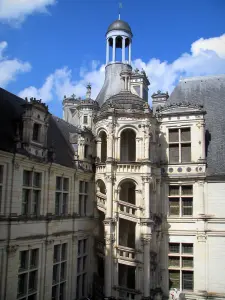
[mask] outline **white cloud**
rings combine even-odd
[[[31,70],[31,65],[27,62],[23,62],[17,59],[16,58],[12,59],[7,58],[4,54],[4,52],[8,46],[6,41],[2,41],[4,42],[0,42],[0,86],[4,88],[12,81],[15,80],[17,75],[21,73],[27,72]]]
[[[8,22],[14,24],[18,24],[24,21],[27,16],[36,12],[46,13],[48,12],[47,7],[56,3],[56,0],[0,0],[0,21],[4,22]]]
[[[225,73],[225,52],[224,43],[225,35],[208,39],[200,39],[192,44],[190,53],[185,53],[183,54],[171,63],[154,58],[151,59],[147,62],[137,59],[133,61],[133,67],[145,70],[151,83],[149,91],[149,95],[158,90],[167,91],[171,92],[181,76],[185,77],[202,75],[217,74]],[[80,71],[80,78],[78,81],[74,81],[72,77],[72,71],[67,67],[57,70],[47,78],[45,82],[41,88],[30,87],[20,92],[19,95],[23,97],[27,96],[39,98],[46,102],[51,101],[55,96],[62,101],[64,95],[68,96],[74,93],[78,96],[84,96],[86,91],[86,85],[89,81],[92,85],[92,97],[95,98],[102,86],[104,81],[104,65],[100,65],[99,62],[93,61],[89,69],[82,67]]]

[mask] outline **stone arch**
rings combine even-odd
[[[101,140],[100,158],[100,162],[105,163],[107,159],[107,134],[105,130],[101,130],[98,135]]]
[[[120,134],[120,160],[124,162],[132,162],[136,161],[136,131],[132,128],[127,127],[123,129]]]
[[[119,200],[130,203],[131,204],[136,205],[136,182],[130,179],[125,179],[120,183],[119,188]]]
[[[97,190],[97,192],[99,192],[106,195],[106,187],[105,183],[102,179],[98,179],[96,182]]]

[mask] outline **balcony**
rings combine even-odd
[[[130,248],[122,246],[118,246],[117,249],[117,255],[118,259],[127,260],[125,261],[135,262],[136,256],[135,250],[132,248]]]
[[[98,192],[97,195],[97,205],[98,209],[104,212],[105,212],[106,206],[106,195],[100,192]]]
[[[96,165],[96,173],[99,174],[104,174],[106,171],[106,165],[104,164],[100,164]]]
[[[127,300],[134,300],[136,295],[140,294],[140,292],[136,290],[127,288],[125,287],[119,286],[114,288],[117,290],[118,290],[119,294],[119,299],[124,300],[122,299]]]
[[[128,202],[123,201],[119,200],[118,203],[119,213],[121,214],[135,218],[137,218],[137,206],[135,206],[135,205]]]
[[[117,173],[140,173],[141,171],[141,164],[135,162],[131,163],[133,162],[129,163],[118,163],[117,166]]]

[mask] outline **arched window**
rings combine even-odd
[[[107,136],[105,132],[103,131],[102,131],[99,136],[101,139],[101,162],[104,163],[106,162],[107,156]]]
[[[121,134],[120,151],[120,160],[124,162],[132,162],[136,161],[136,134],[134,130],[130,129],[124,129]]]
[[[136,203],[136,201],[135,196],[136,196],[135,192],[136,186],[134,182],[130,181],[125,181],[120,185],[120,189],[119,200],[127,202],[135,205]]]

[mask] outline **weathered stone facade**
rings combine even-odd
[[[224,114],[225,76],[191,78],[180,81],[170,96],[159,91],[152,95],[152,110],[148,103],[148,87],[150,83],[144,71],[131,70],[131,57],[132,34],[129,24],[118,19],[107,31],[106,68],[106,81],[96,100],[91,99],[91,88],[88,84],[85,100],[78,99],[73,95],[63,99],[64,121],[49,114],[47,107],[34,99],[25,101],[1,89],[0,110],[2,117],[0,123],[2,138],[0,149],[0,224],[1,228],[0,239],[0,299],[19,299],[79,299],[83,297],[127,299],[225,299],[223,274],[225,263],[223,256],[225,249],[225,205],[223,200],[225,188],[225,127]],[[116,47],[122,51],[122,61],[116,61]],[[128,60],[125,56],[128,48]]]

